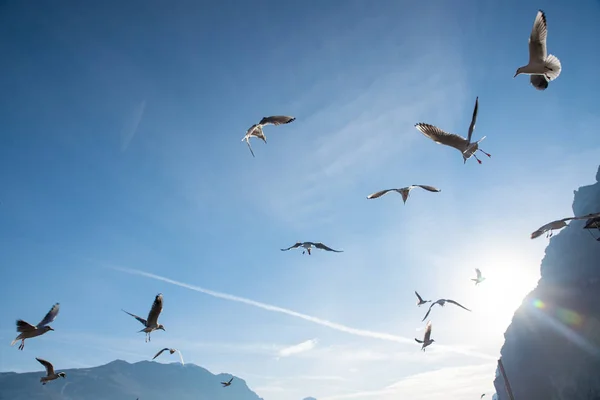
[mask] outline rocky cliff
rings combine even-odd
[[[501,350],[501,357],[516,400],[600,400],[600,243],[591,236],[589,231],[582,229],[586,221],[572,221],[569,225],[551,238],[541,265],[541,278],[537,286],[524,300],[520,308],[516,311],[511,324],[505,333],[505,342]],[[576,216],[600,211],[600,167],[593,185],[583,186],[574,192],[573,212]],[[499,400],[509,400],[501,374],[497,374],[494,382]]]

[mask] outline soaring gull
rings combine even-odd
[[[44,385],[48,382],[60,378],[58,377],[66,378],[66,374],[63,372],[56,373],[52,364],[46,360],[42,359],[36,357],[36,360],[44,366],[46,370],[46,376],[40,378],[40,382]]]
[[[426,314],[422,320],[423,322],[427,318],[431,311],[433,306],[437,304],[443,307],[447,301],[448,304],[449,303],[454,304],[468,311],[472,311],[471,310],[463,306],[457,302],[449,299],[440,299],[431,304]]]
[[[289,247],[284,249],[279,249],[282,251],[286,251],[300,247],[304,249],[301,254],[305,254],[307,251],[310,256],[311,254],[311,248],[316,248],[328,251],[335,252],[343,252],[343,250],[335,250],[319,242],[298,242],[293,245]]]
[[[426,185],[409,185],[411,186],[400,188],[388,189],[379,191],[369,195],[366,199],[375,199],[381,197],[389,192],[394,191],[398,193],[402,196],[403,202],[405,204],[409,196],[411,190],[418,187],[431,192],[439,192],[442,190],[432,186]]]
[[[158,318],[162,310],[163,306],[163,296],[160,292],[155,298],[151,309],[148,315],[147,320],[140,317],[136,315],[123,310],[122,311],[137,319],[141,323],[144,325],[144,328],[138,332],[146,332],[146,342],[149,342],[151,338],[150,337],[151,332],[159,329],[165,331],[164,326],[158,323]]]
[[[416,342],[422,344],[422,351],[425,351],[425,348],[433,343],[435,340],[431,338],[432,325],[430,321],[428,321],[425,331],[423,340],[415,339]]]
[[[47,332],[55,330],[48,325],[54,321],[59,311],[59,303],[56,303],[41,321],[35,326],[32,325],[25,321],[20,319],[16,321],[17,332],[20,334],[10,343],[12,347],[17,341],[21,340],[21,344],[18,346],[19,350],[23,350],[24,346],[25,339],[36,337],[42,335]]]
[[[272,116],[268,117],[263,117],[259,123],[251,126],[247,131],[245,135],[242,139],[242,141],[246,141],[250,151],[253,157],[255,156],[252,149],[249,141],[251,137],[256,137],[262,140],[267,143],[265,135],[263,131],[263,126],[271,124],[272,125],[276,125],[287,124],[295,120],[295,117],[287,116]]]

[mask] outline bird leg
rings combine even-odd
[[[18,348],[19,350],[23,350],[24,349],[24,345],[25,339],[22,339],[21,343]]]
[[[491,155],[490,154],[486,152],[481,149],[477,149],[480,151],[487,155],[487,156],[491,158]]]
[[[474,154],[472,154],[475,159],[476,159],[479,164],[482,164],[481,160],[473,153]]]
[[[308,255],[311,255],[311,249],[310,248],[306,251],[308,251]]]

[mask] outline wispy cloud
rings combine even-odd
[[[318,339],[310,339],[295,345],[290,346],[279,350],[278,355],[280,357],[286,357],[306,352],[314,349],[318,342]]]
[[[165,282],[214,297],[245,304],[262,309],[287,315],[298,318],[345,333],[358,336],[389,341],[399,343],[414,345],[414,339],[390,334],[351,327],[281,307],[225,293],[214,291],[197,286],[181,282],[168,278],[139,270],[114,266],[107,266],[111,269],[129,274],[141,276]],[[454,347],[438,345],[436,349],[449,351],[480,358],[491,360],[496,360],[496,357],[470,350]]]
[[[121,152],[125,151],[129,145],[131,141],[137,132],[139,125],[144,114],[146,104],[146,100],[143,100],[137,105],[132,114],[128,120],[123,127],[121,134]]]

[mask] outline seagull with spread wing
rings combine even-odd
[[[467,139],[461,136],[456,134],[446,132],[435,126],[425,123],[417,123],[415,126],[419,131],[436,143],[452,147],[460,151],[463,157],[464,163],[473,155],[480,165],[482,162],[474,153],[479,150],[491,158],[491,155],[479,148],[479,144],[486,136],[483,137],[476,142],[471,142],[472,134],[474,130],[478,111],[478,96],[476,100],[471,123],[469,129]]]
[[[304,249],[301,254],[305,254],[307,251],[310,256],[311,254],[311,248],[316,248],[332,252],[343,252],[343,250],[335,250],[319,242],[298,242],[293,245],[285,249],[279,249],[282,251],[286,251],[300,247]]]
[[[23,351],[25,339],[36,337],[44,334],[49,331],[54,331],[54,329],[48,325],[53,322],[58,314],[60,306],[57,302],[41,321],[35,326],[32,325],[25,321],[20,319],[16,321],[17,332],[20,334],[11,342],[11,347],[21,339],[21,343],[18,348],[18,349]]]
[[[428,321],[425,331],[423,340],[415,339],[416,342],[422,344],[422,351],[425,351],[425,348],[433,343],[435,340],[431,338],[432,325],[430,321]]]
[[[221,382],[222,386],[223,385],[222,387],[225,387],[230,386],[234,378],[232,376],[231,379],[229,381],[225,382]]]
[[[431,304],[428,310],[428,311],[422,320],[423,322],[427,318],[431,311],[433,306],[437,304],[443,307],[445,303],[449,303],[454,304],[468,311],[472,311],[471,310],[463,306],[457,302],[453,300],[447,299],[440,299],[435,302]]]
[[[164,326],[158,323],[158,318],[162,310],[163,306],[163,296],[160,292],[155,298],[151,309],[148,315],[147,320],[140,317],[136,315],[123,310],[122,311],[137,319],[141,323],[144,325],[144,329],[143,329],[138,332],[146,332],[146,342],[150,342],[150,334],[154,331],[159,329],[165,331]]]
[[[180,360],[182,365],[185,365],[184,362],[181,352],[179,350],[171,348],[163,348],[163,349],[156,353],[152,360],[156,359],[158,357],[165,351],[169,351],[170,354],[172,354],[176,352],[179,354]]]
[[[535,231],[531,235],[531,239],[534,239],[547,232],[549,233],[545,236],[549,238],[553,236],[553,230],[559,230],[567,226],[567,222],[571,220],[577,220],[590,219],[600,217],[600,213],[593,213],[578,217],[569,217],[547,223]]]
[[[287,124],[294,121],[296,117],[286,116],[272,116],[268,117],[263,117],[259,123],[251,126],[247,131],[245,135],[242,139],[242,141],[246,141],[250,151],[253,157],[255,156],[252,149],[249,141],[251,137],[256,137],[262,140],[267,143],[265,135],[263,131],[263,126],[271,124],[272,125],[276,125]]]
[[[550,81],[555,80],[560,74],[562,69],[560,60],[555,56],[547,53],[547,23],[545,14],[542,10],[538,10],[529,39],[529,61],[527,65],[518,68],[514,76],[515,77],[520,74],[526,74],[530,75],[530,82],[535,89],[540,90],[545,90],[548,86]]]
[[[486,278],[482,276],[480,269],[476,268],[475,269],[477,277],[475,278],[471,278],[471,280],[475,282],[475,285],[477,285],[485,280]]]
[[[398,188],[382,190],[369,195],[366,199],[375,199],[381,197],[389,192],[394,191],[398,193],[402,196],[403,201],[404,205],[409,197],[409,195],[411,190],[418,187],[431,192],[439,192],[442,190],[428,185],[412,185],[402,188]]]
[[[56,373],[52,364],[46,360],[42,359],[36,357],[36,360],[44,366],[46,370],[46,376],[40,378],[40,382],[44,385],[48,382],[60,378],[58,377],[66,378],[66,374],[63,372]]]
[[[429,302],[431,302],[431,300],[423,300],[423,298],[419,295],[417,291],[415,291],[415,295],[417,296],[417,300],[418,299],[416,304],[420,307],[420,306]]]

